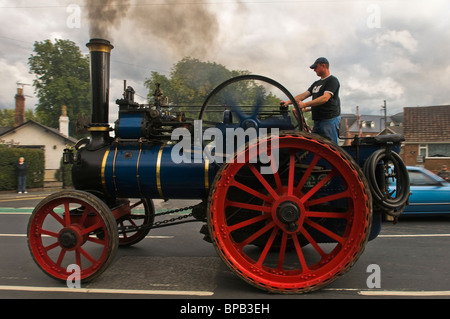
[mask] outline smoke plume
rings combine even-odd
[[[150,2],[123,0],[92,1],[85,0],[90,28],[90,37],[103,38],[111,40],[114,38],[113,28],[117,29],[121,22],[135,25],[134,33],[137,43],[141,41],[153,41],[156,37],[159,41],[155,48],[162,44],[171,49],[172,53],[182,56],[190,56],[203,57],[208,51],[213,50],[219,29],[215,15],[208,10],[207,4],[171,0],[154,1]]]
[[[122,20],[126,15],[130,5],[130,0],[113,0],[99,1],[85,0],[85,5],[87,14],[87,18],[89,22],[89,30],[91,38],[98,38],[111,39],[111,31],[113,27],[117,28]]]

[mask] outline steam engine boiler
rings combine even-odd
[[[252,285],[267,291],[286,293],[304,293],[323,287],[350,269],[362,253],[367,242],[377,236],[381,226],[381,216],[386,213],[398,217],[408,200],[409,183],[405,167],[397,152],[403,137],[395,135],[372,138],[356,138],[344,149],[321,137],[310,133],[302,114],[292,95],[276,81],[259,75],[245,75],[229,79],[211,91],[199,111],[197,120],[188,119],[183,111],[171,111],[160,89],[156,87],[153,105],[140,105],[134,101],[134,89],[125,85],[123,97],[117,100],[119,116],[112,129],[109,123],[109,83],[111,43],[102,39],[92,39],[87,45],[90,51],[91,75],[92,117],[88,129],[90,137],[81,140],[63,153],[64,162],[72,165],[73,190],[66,190],[47,196],[34,210],[28,225],[28,242],[30,251],[38,266],[49,276],[65,282],[70,274],[68,265],[77,264],[81,270],[81,279],[86,282],[94,279],[107,269],[119,247],[140,243],[152,228],[165,226],[157,222],[152,199],[198,199],[200,204],[186,208],[192,212],[187,217],[203,223],[202,232],[213,245],[224,262],[235,274]],[[229,101],[218,107],[220,119],[212,124],[216,137],[213,149],[206,146],[203,136],[208,130],[201,129],[196,136],[196,123],[207,122],[205,116],[211,109],[216,97],[240,81],[261,81],[278,89],[294,102],[293,109],[278,106],[268,112],[258,101],[248,110]],[[174,159],[180,150],[179,144],[170,138],[175,130],[189,132],[192,139],[184,150],[183,161]],[[219,151],[219,142],[228,143],[235,140],[237,134],[229,136],[229,132],[248,132],[251,128],[257,136],[246,136],[241,144]],[[169,225],[182,223],[185,215],[171,219]],[[394,193],[387,188],[392,182],[395,187]]]

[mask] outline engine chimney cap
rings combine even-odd
[[[108,40],[104,39],[96,38],[92,38],[94,39],[90,39],[90,40],[86,45],[92,53],[92,51],[99,51],[109,53],[114,48]]]

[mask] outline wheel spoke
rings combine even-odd
[[[321,157],[316,154],[314,154],[314,156],[308,167],[297,186],[294,192],[297,194],[298,194],[302,191],[301,190],[309,177],[310,177],[311,173],[319,160]]]
[[[319,211],[321,212],[313,211],[306,211],[305,216],[308,217],[330,218],[341,219],[347,219],[349,218],[349,214],[348,213],[334,212],[327,212]]]
[[[228,230],[230,233],[238,229],[240,229],[261,221],[268,219],[271,216],[268,214],[264,214],[253,218],[248,219],[242,222],[232,225],[228,227]]]
[[[51,250],[57,247],[59,247],[59,243],[58,241],[48,246],[45,246],[44,249],[46,252]]]
[[[60,253],[56,262],[56,266],[61,267],[61,264],[65,256],[66,251],[65,249],[61,249]]]
[[[249,194],[259,198],[265,201],[266,202],[271,202],[272,200],[273,199],[269,197],[247,186],[235,180],[233,180],[231,184],[231,186],[234,186],[248,193]]]
[[[257,116],[261,107],[263,103],[263,95],[259,91],[256,102],[252,111],[251,118],[253,119],[257,119]]]
[[[276,162],[273,156],[271,155],[270,159],[270,163],[273,174],[273,178],[274,177],[277,189],[278,190],[282,189],[282,184],[279,173],[279,169],[275,166],[276,164]]]
[[[273,231],[272,231],[271,235],[266,243],[264,248],[256,264],[256,266],[261,267],[270,249],[277,234],[279,230],[277,227],[274,227]]]
[[[246,209],[261,212],[267,212],[267,213],[271,211],[271,208],[267,206],[265,206],[250,204],[245,203],[226,200],[225,205],[226,206],[232,206],[234,207]]]
[[[319,231],[329,237],[335,240],[341,244],[344,244],[344,238],[340,236],[326,228],[319,224],[309,219],[305,219],[305,223]]]
[[[67,227],[70,226],[71,222],[70,214],[69,203],[70,202],[66,201],[64,203],[64,209],[65,225],[63,225]]]
[[[351,193],[348,189],[344,191],[339,193],[327,196],[322,197],[317,199],[309,200],[305,202],[304,201],[304,206],[307,207],[325,203],[344,198],[347,198],[351,196]]]
[[[252,242],[256,239],[258,238],[269,230],[275,226],[276,225],[272,222],[270,222],[252,235],[237,245],[240,249],[241,249]]]
[[[289,172],[288,183],[288,194],[289,196],[293,195],[294,189],[293,191],[294,186],[294,182],[295,164],[295,150],[291,150],[290,153],[289,165],[289,169],[288,174]]]
[[[49,214],[57,221],[63,226],[66,226],[65,223],[64,219],[55,212],[54,211],[53,209]]]
[[[239,120],[241,122],[246,119],[250,117],[246,115],[245,115],[244,111],[243,113],[240,107],[236,106],[236,103],[231,99],[227,99],[226,103],[232,112],[234,112]]]
[[[43,233],[43,235],[52,236],[50,237],[55,237],[57,238],[59,236],[58,233],[57,233],[47,230],[41,228],[39,232],[40,232],[41,236]]]
[[[87,239],[88,241],[98,244],[105,246],[107,244],[106,241],[92,236],[89,236]]]
[[[75,252],[76,259],[76,263],[80,268],[81,269],[82,269],[81,260],[80,249],[77,249]]]
[[[325,253],[315,240],[312,237],[305,228],[301,228],[301,233],[306,239],[313,247],[319,254],[322,258],[325,257],[326,254]]]
[[[275,200],[276,199],[279,197],[277,193],[275,191],[270,185],[264,177],[258,171],[252,164],[247,164],[250,169],[260,182]]]
[[[284,259],[285,259],[286,247],[288,235],[286,232],[282,232],[281,244],[280,247],[278,261],[277,269],[283,269]]]
[[[291,236],[294,243],[296,253],[300,263],[301,264],[302,272],[303,274],[307,269],[308,271],[308,267],[303,253],[300,245],[298,241],[298,238],[296,234],[294,234]]]
[[[81,231],[81,235],[85,235],[90,233],[91,232],[104,226],[104,225],[102,221],[98,221],[96,224],[92,225],[91,226],[86,228]]]
[[[81,253],[81,254],[93,264],[97,263],[96,262],[96,260],[87,252],[81,247],[78,250],[77,248],[77,252]]]
[[[84,225],[86,219],[90,210],[90,208],[89,207],[85,207],[85,208],[82,215],[80,221],[78,222],[82,225]]]
[[[334,170],[330,172],[321,180],[310,190],[301,198],[301,202],[304,203],[320,189],[328,182],[330,181],[333,176],[334,178],[335,173]]]
[[[130,206],[130,210],[131,210],[140,205],[144,202],[143,201],[142,199],[138,201],[137,202]]]

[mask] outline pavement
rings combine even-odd
[[[63,189],[61,188],[38,188],[34,189],[29,189],[27,194],[19,194],[15,191],[0,191],[0,201],[11,200],[26,200],[24,199],[35,200],[42,199],[56,192],[64,190],[70,190],[70,188]],[[163,210],[174,209],[194,205],[200,202],[200,200],[184,200],[186,199],[178,200],[171,200],[165,201],[161,199],[153,199],[154,206],[156,211]]]
[[[55,192],[61,191],[63,189],[59,188],[39,188],[35,189],[27,190],[29,192],[25,194],[20,194],[15,191],[0,191],[0,199],[7,199],[24,198],[40,196],[47,196]]]

